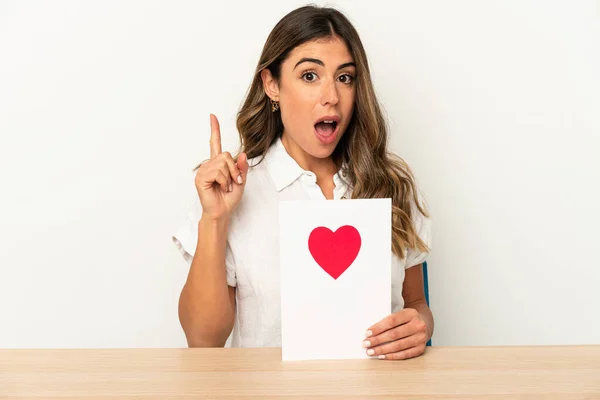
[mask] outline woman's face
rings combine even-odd
[[[354,61],[344,42],[336,37],[332,39],[325,39],[308,42],[294,49],[282,64],[279,85],[271,83],[275,97],[279,102],[281,115],[284,128],[283,136],[288,149],[300,156],[306,157],[325,158],[330,156],[347,128],[354,110],[356,68]],[[298,154],[299,150],[306,154]]]

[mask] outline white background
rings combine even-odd
[[[171,242],[171,235],[184,216],[193,187],[192,167],[208,156],[209,112],[220,116],[225,148],[236,150],[235,115],[246,92],[263,43],[273,26],[285,13],[305,3],[293,0],[240,2],[156,1],[5,1],[0,2],[0,179],[2,194],[0,212],[0,347],[177,347],[186,345],[177,317],[178,296],[188,270]],[[431,300],[436,319],[435,345],[476,345],[600,343],[600,251],[600,156],[600,6],[598,1],[355,1],[336,2],[355,24],[367,48],[377,92],[390,120],[392,149],[402,155],[414,169],[434,217],[434,251],[429,261]]]

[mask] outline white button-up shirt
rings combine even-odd
[[[257,164],[257,159],[248,160],[251,167],[247,175],[245,190],[241,202],[231,217],[226,254],[227,284],[236,288],[237,308],[233,330],[227,344],[233,347],[281,347],[280,284],[278,206],[279,201],[294,200],[327,200],[316,182],[316,174],[302,169],[288,153],[279,138],[271,148],[263,161]],[[173,242],[190,266],[196,249],[199,221],[203,212],[197,194],[193,200],[186,218],[173,235]],[[405,269],[423,262],[428,254],[409,249],[404,259],[400,259],[392,253],[392,297],[391,312],[400,311],[404,306],[402,288],[405,275]],[[431,240],[430,221],[417,211],[413,218],[418,235],[429,245]],[[352,196],[342,174],[334,175],[334,201]]]

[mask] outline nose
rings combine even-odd
[[[328,80],[324,82],[321,88],[321,103],[323,106],[328,105],[336,105],[339,100],[338,91],[336,85],[335,80]]]

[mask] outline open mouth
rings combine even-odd
[[[335,132],[338,125],[337,121],[330,120],[332,121],[323,121],[316,124],[315,125],[315,129],[320,136],[324,137],[330,137]]]

